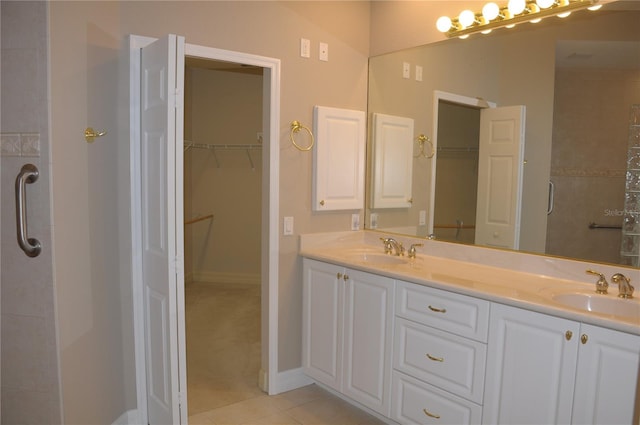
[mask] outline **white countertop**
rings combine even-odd
[[[593,312],[568,306],[554,300],[555,295],[569,293],[578,293],[611,298],[612,303],[617,301],[618,286],[610,284],[608,295],[595,294],[595,278],[583,272],[588,268],[594,268],[607,275],[608,281],[613,270],[624,273],[638,289],[635,298],[620,302],[640,304],[640,270],[586,263],[540,256],[469,247],[459,248],[458,252],[449,251],[455,244],[393,236],[407,248],[413,243],[422,243],[425,247],[419,247],[416,259],[404,257],[386,256],[379,238],[384,233],[364,231],[301,235],[300,256],[328,262],[401,280],[483,299],[634,334],[640,335],[640,314],[621,316]],[[504,261],[514,264],[514,268],[501,265]],[[532,272],[531,268],[542,269],[540,273]],[[474,248],[481,252],[468,254]],[[556,273],[564,268],[567,273]],[[459,250],[468,251],[461,255]],[[574,277],[583,277],[579,281]],[[440,252],[450,255],[443,256]]]

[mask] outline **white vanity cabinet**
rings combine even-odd
[[[486,346],[489,311],[489,302],[478,299],[405,282],[397,282],[396,295],[396,310],[394,340],[394,355],[392,419],[403,424],[471,424],[481,422],[486,357]]]
[[[394,300],[394,281],[388,278],[304,258],[303,301],[303,367],[305,374],[385,416],[390,416],[391,348]]]
[[[483,424],[552,424],[563,423],[586,424],[629,424],[633,423],[640,354],[640,337],[584,324],[569,320],[494,303],[491,308],[487,369],[483,415]]]

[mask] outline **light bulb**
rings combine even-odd
[[[555,2],[555,0],[536,0],[537,5],[541,8],[544,9],[551,7]]]
[[[445,32],[449,31],[452,25],[452,22],[450,18],[446,16],[442,16],[437,20],[436,25],[437,29],[441,32]]]
[[[460,13],[460,14],[458,19],[460,24],[461,24],[462,28],[466,28],[472,25],[475,21],[475,14],[470,10],[465,10]]]
[[[482,14],[487,21],[490,21],[498,17],[499,13],[499,7],[496,3],[490,2],[485,5],[482,10]]]
[[[561,18],[565,18],[569,16],[571,14],[570,10],[569,12],[566,12],[558,14],[557,16]]]
[[[458,37],[461,39],[467,39],[469,36],[469,34],[466,34]]]
[[[487,34],[491,33],[493,31],[490,29],[486,29],[488,30],[481,31],[481,33],[486,35]]]
[[[508,9],[513,15],[517,15],[523,12],[526,6],[526,4],[525,0],[509,0],[508,5]]]
[[[537,19],[533,19],[528,22],[535,24],[538,23],[543,19],[539,18],[535,18]]]
[[[602,6],[602,4],[597,4],[587,8],[588,10],[593,11],[599,10]]]

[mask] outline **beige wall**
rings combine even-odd
[[[214,218],[185,226],[185,267],[188,280],[212,282],[239,282],[256,283],[260,282],[261,242],[261,214],[262,150],[210,150],[194,147],[185,151],[185,217],[190,218],[214,214]],[[256,135],[262,132],[262,74],[203,69],[189,69],[186,78],[190,95],[184,102],[190,105],[185,114],[185,126],[190,128],[188,139],[198,144],[223,145],[260,145]]]
[[[129,211],[125,190],[128,176],[126,123],[127,105],[116,77],[123,62],[118,56],[125,36],[130,33],[158,37],[170,32],[185,35],[187,43],[203,45],[278,58],[282,61],[281,90],[280,213],[295,217],[296,234],[320,231],[345,230],[350,227],[350,213],[315,214],[311,212],[311,154],[298,151],[288,142],[289,123],[295,119],[311,126],[313,105],[322,105],[366,110],[367,61],[369,52],[369,2],[51,2],[51,47],[53,184],[56,266],[55,270],[58,287],[62,380],[66,423],[111,423],[124,411],[135,407],[135,385],[133,365],[133,337],[129,327],[131,319],[131,297],[127,258],[128,223],[118,220]],[[299,367],[301,354],[301,266],[297,254],[297,236],[280,239],[279,340],[278,369],[283,371]],[[89,145],[84,142],[82,133],[87,124],[108,131],[108,135]],[[312,41],[312,59],[299,58],[299,41],[302,36]],[[317,59],[319,41],[329,43],[329,63]]]

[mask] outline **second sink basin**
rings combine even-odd
[[[580,293],[565,293],[552,296],[553,300],[566,306],[597,313],[629,318],[640,318],[640,303],[635,299],[624,299],[611,295],[592,294]]]
[[[409,261],[405,257],[395,256],[382,253],[363,250],[364,251],[355,251],[349,252],[345,254],[345,259],[355,262],[372,264],[373,265],[396,265],[405,264]]]

